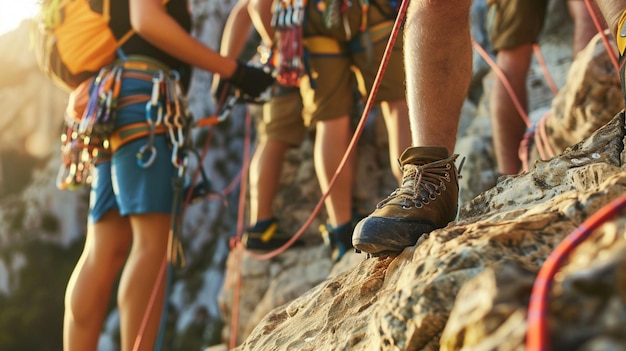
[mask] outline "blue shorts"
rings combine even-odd
[[[138,162],[137,153],[148,142],[148,138],[140,138],[123,145],[113,153],[111,160],[97,164],[94,170],[91,186],[89,210],[89,223],[97,223],[109,210],[118,210],[121,216],[146,213],[171,213],[172,209],[173,195],[172,182],[178,174],[178,169],[171,163],[172,149],[165,134],[159,134],[154,137],[154,144],[157,154],[153,163],[147,168],[141,167]],[[132,123],[146,121],[146,102],[140,102],[125,106],[117,110],[115,124],[116,128]],[[142,94],[151,95],[152,82],[134,78],[123,78],[120,93],[120,97]],[[152,113],[151,119],[156,120],[156,113]]]

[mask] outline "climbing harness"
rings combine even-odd
[[[158,154],[153,141],[157,134],[166,134],[173,149],[171,162],[176,167],[182,164],[181,157],[192,123],[192,119],[180,83],[180,75],[175,71],[164,72],[160,67],[145,59],[132,57],[128,60],[102,69],[94,80],[86,109],[78,121],[66,115],[64,131],[61,136],[62,163],[57,176],[57,188],[62,189],[76,189],[91,183],[91,173],[96,162],[99,162],[128,142],[147,137],[146,143],[137,150],[137,164],[144,169],[150,167]],[[145,102],[145,121],[129,124],[115,130],[115,111],[131,104]],[[152,90],[149,96],[140,94],[119,98],[122,78],[133,78],[153,82]],[[220,120],[227,117],[220,115]]]

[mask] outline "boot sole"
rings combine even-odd
[[[431,223],[420,220],[413,220],[376,217],[366,217],[357,224],[354,231],[352,241],[354,247],[358,250],[374,256],[384,256],[397,254],[409,246],[414,246],[422,235],[436,229]]]

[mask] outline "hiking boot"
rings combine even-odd
[[[435,229],[444,227],[456,217],[458,198],[458,172],[454,162],[459,155],[448,156],[447,149],[440,147],[413,147],[407,149],[401,156],[399,161],[403,171],[402,184],[385,199],[378,203],[373,213],[359,222],[355,228],[352,239],[355,248],[373,256],[397,253],[401,251],[406,247],[415,245],[420,236]]]
[[[327,224],[319,227],[322,236],[325,244],[331,248],[331,259],[335,262],[339,262],[345,253],[353,248],[352,241],[353,224],[350,222],[337,227],[333,227]]]
[[[253,226],[247,228],[242,237],[242,242],[245,247],[250,250],[261,250],[268,251],[280,248],[290,240],[292,236],[278,229],[278,222],[276,218],[271,218],[271,219],[260,221]],[[304,246],[304,241],[297,239],[290,247]]]

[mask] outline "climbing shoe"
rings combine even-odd
[[[352,238],[353,226],[351,222],[335,227],[333,227],[327,224],[319,227],[321,234],[325,244],[330,247],[331,253],[331,257],[334,262],[339,262],[345,253],[352,249],[353,249]]]
[[[278,227],[278,222],[276,218],[269,219],[257,222],[254,226],[247,228],[242,237],[242,243],[247,249],[254,250],[273,250],[281,247],[287,243],[291,239],[291,235],[282,231]],[[304,241],[297,239],[290,247],[304,246]]]
[[[401,156],[399,161],[403,172],[402,184],[385,199],[376,205],[376,209],[367,217],[363,219],[356,225],[352,238],[352,243],[356,249],[375,256],[398,253],[406,247],[415,245],[420,236],[435,229],[443,227],[456,218],[458,199],[458,184],[459,172],[454,163],[458,155],[448,156],[447,148],[437,147],[413,147],[406,150]]]

